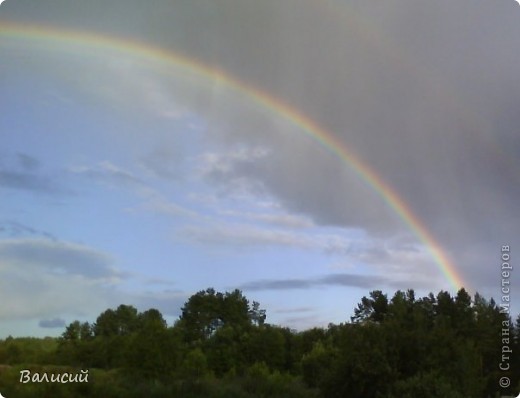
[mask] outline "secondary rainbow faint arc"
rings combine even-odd
[[[281,116],[296,126],[305,134],[339,157],[344,162],[369,186],[382,197],[388,206],[393,209],[426,247],[442,273],[455,290],[461,288],[464,284],[451,260],[421,221],[392,187],[387,184],[370,166],[364,163],[331,133],[290,105],[262,90],[236,78],[219,69],[205,65],[197,60],[167,49],[156,47],[148,43],[105,35],[91,32],[57,28],[40,25],[3,22],[0,26],[0,35],[14,39],[55,44],[62,44],[108,50],[114,50],[134,56],[170,63],[178,67],[188,70],[206,78],[214,79],[239,92],[244,94],[269,111]]]

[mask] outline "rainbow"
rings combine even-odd
[[[98,34],[93,32],[62,29],[40,25],[4,22],[0,23],[0,37],[36,43],[81,47],[84,49],[115,51],[134,56],[166,63],[208,79],[215,80],[234,90],[245,95],[264,109],[280,116],[297,127],[306,135],[338,157],[353,170],[355,174],[379,195],[385,202],[403,221],[425,246],[446,279],[455,290],[461,288],[464,284],[452,261],[422,222],[413,212],[401,197],[367,164],[363,162],[344,144],[330,132],[311,119],[280,99],[228,74],[223,70],[205,65],[199,61],[168,49],[156,47],[148,43]]]

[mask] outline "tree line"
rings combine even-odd
[[[519,393],[520,382],[520,315],[515,320],[492,299],[488,300],[477,293],[473,298],[462,288],[454,297],[445,291],[418,298],[413,290],[395,292],[391,298],[381,291],[373,291],[361,299],[348,322],[298,332],[287,327],[272,325],[266,322],[266,311],[255,301],[251,302],[238,290],[222,293],[209,288],[191,296],[182,307],[179,319],[170,327],[156,308],[141,312],[129,304],[103,311],[93,323],[75,321],[69,324],[59,339],[7,339],[0,342],[0,364],[11,365],[0,369],[0,386],[14,396],[100,396],[107,398],[127,396],[172,397],[269,397],[438,398],[494,397]],[[37,369],[91,369],[91,382],[80,386],[33,385],[16,383],[16,372],[28,365]],[[512,382],[508,388],[502,388],[498,383],[503,376]]]

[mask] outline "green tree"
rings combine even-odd
[[[302,367],[302,375],[305,382],[309,387],[314,388],[321,386],[330,378],[330,366],[336,359],[337,351],[329,345],[326,346],[322,340],[317,340],[310,352],[304,354],[301,361]]]
[[[252,323],[257,326],[261,326],[264,325],[266,317],[266,310],[260,308],[260,304],[255,301],[254,300],[250,310],[249,311],[249,317]]]
[[[69,341],[76,341],[80,340],[80,332],[81,326],[80,322],[76,320],[67,326],[65,331],[62,335],[62,339]]]
[[[252,310],[249,305],[249,302],[240,290],[236,289],[231,292],[227,292],[223,294],[221,310],[221,317],[223,325],[230,325],[234,327],[246,327],[252,324],[252,319],[250,316]],[[257,309],[257,316],[259,321],[262,322],[261,317],[262,310]]]
[[[131,342],[133,333],[137,332],[139,328],[139,313],[135,307],[128,305],[121,305],[115,310],[109,309],[100,314],[92,328],[94,338],[91,345],[92,349],[92,365],[105,368],[123,367],[127,364],[129,351],[127,347]]]
[[[265,312],[257,307],[250,308],[249,303],[240,290],[225,293],[217,292],[212,288],[208,288],[191,296],[181,309],[181,313],[179,326],[183,326],[187,342],[202,342],[207,340],[216,333],[216,331],[226,325],[235,328],[247,329],[252,326],[252,322],[263,323]]]
[[[500,309],[492,298],[489,301],[476,292],[473,302],[473,306],[475,321],[474,337],[480,358],[480,375],[485,384],[484,391],[484,395],[493,395],[496,391],[497,382],[501,375],[498,369],[498,365],[501,359],[501,340],[500,338],[502,326],[502,321],[506,320],[507,316],[500,313]]]
[[[206,356],[200,348],[195,348],[188,353],[183,363],[182,370],[183,368],[183,376],[188,379],[193,380],[199,379],[207,375],[208,371],[208,362]]]
[[[137,309],[135,307],[128,305],[121,305],[115,310],[109,309],[99,315],[93,327],[93,334],[96,336],[103,336],[107,337],[112,336],[121,336],[128,335],[137,330],[139,324],[138,313]]]
[[[133,333],[126,348],[129,367],[137,374],[141,377],[152,379],[165,379],[173,374],[173,372],[177,369],[181,351],[182,351],[180,335],[173,329],[168,329],[166,322],[159,311],[155,309],[150,309],[138,315],[140,325],[138,331]]]
[[[395,379],[396,375],[389,361],[388,346],[381,325],[373,322],[366,322],[359,324],[344,324],[332,329],[331,340],[333,355],[328,356],[329,361],[326,369],[318,382],[318,386],[323,396],[335,398],[335,397],[368,398],[379,396],[385,396],[388,392],[390,383]],[[319,345],[312,356],[320,357]],[[305,368],[305,362],[301,365]]]
[[[467,338],[473,335],[475,327],[475,320],[471,297],[463,287],[458,292],[455,298],[454,304],[455,308],[455,317],[454,324],[458,334],[463,337]]]
[[[181,309],[182,313],[180,317],[181,324],[184,328],[187,341],[191,342],[198,341],[203,341],[209,338],[217,329],[223,325],[222,314],[222,307],[223,297],[222,293],[216,293],[214,289],[209,288],[204,291],[200,291],[190,297],[189,299]]]
[[[92,362],[92,344],[89,342],[93,339],[92,326],[87,322],[80,323],[77,319],[68,325],[59,340],[58,354],[59,362],[77,365],[90,365]]]
[[[379,323],[384,319],[387,313],[388,307],[388,301],[387,296],[383,294],[381,290],[377,290],[369,293],[369,299],[365,295],[354,311],[354,316],[350,318],[352,322],[359,323],[370,321]]]
[[[420,300],[416,301],[414,290],[408,290],[407,292],[397,291],[394,295],[388,308],[388,315],[384,322],[381,326],[382,332],[385,336],[385,340],[388,346],[387,350],[388,358],[387,358],[393,369],[399,373],[399,377],[408,377],[413,375],[421,369],[422,363],[426,354],[428,342],[427,331],[423,314],[420,309]]]
[[[445,377],[433,371],[425,374],[421,373],[413,376],[407,379],[397,381],[392,387],[393,391],[389,398],[465,398],[469,396],[473,397],[475,395],[463,394],[459,393]]]
[[[242,369],[246,366],[246,362],[245,358],[247,354],[245,348],[244,340],[250,337],[240,330],[228,325],[224,325],[216,331],[212,337],[204,344],[203,349],[207,356],[209,366],[216,376],[220,377],[227,373]]]
[[[269,325],[265,325],[264,327],[255,329],[250,331],[250,336],[247,349],[249,356],[249,363],[262,362],[272,369],[283,370],[286,368],[286,342],[284,334],[281,328]]]
[[[77,320],[71,323],[67,326],[65,331],[62,333],[61,337],[63,340],[72,341],[89,340],[93,338],[93,333],[91,325],[87,322],[82,323]]]

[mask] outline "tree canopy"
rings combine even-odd
[[[96,383],[89,386],[19,386],[14,368],[0,369],[0,383],[6,396],[102,396],[107,398],[123,396],[260,397],[345,397],[358,398],[396,397],[433,398],[490,397],[498,395],[514,395],[520,386],[520,315],[514,320],[491,299],[487,300],[477,293],[472,298],[463,288],[453,295],[444,291],[418,298],[414,290],[398,291],[391,296],[377,289],[361,299],[348,322],[300,331],[267,323],[266,312],[257,301],[250,302],[241,291],[218,292],[209,287],[190,296],[183,306],[178,321],[169,326],[160,311],[154,308],[141,312],[129,304],[103,311],[93,323],[74,321],[67,325],[60,339],[7,339],[0,342],[0,363],[21,366],[52,366],[89,368],[96,372]],[[501,376],[511,379],[510,388],[501,388],[498,383]],[[505,345],[511,352],[505,368],[503,355]]]

